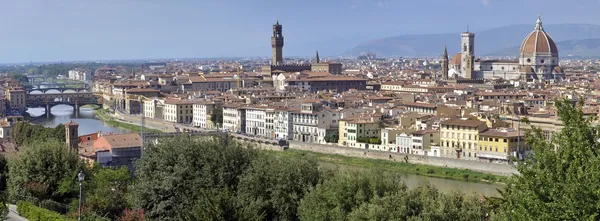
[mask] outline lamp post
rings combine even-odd
[[[84,181],[85,177],[84,173],[81,171],[80,171],[77,176],[78,176],[79,184],[79,200],[78,217],[78,221],[82,220],[81,219],[81,212],[82,194],[82,182]]]

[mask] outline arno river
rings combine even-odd
[[[44,116],[45,108],[31,108],[27,111],[32,117],[31,122],[43,125],[47,127],[54,127],[59,124],[63,124],[72,120],[79,124],[79,135],[83,135],[100,131],[105,132],[128,132],[122,129],[112,127],[95,118],[95,115],[92,108],[80,108],[78,115],[73,111],[73,107],[66,105],[58,105],[52,108],[49,116]],[[503,186],[481,183],[475,183],[438,178],[434,178],[405,173],[401,173],[402,178],[407,186],[412,187],[428,182],[439,189],[444,192],[459,191],[469,194],[482,194],[488,196],[498,196],[497,189]],[[338,166],[342,169],[348,169],[347,166]],[[328,167],[336,165],[327,165],[327,163],[322,163]]]

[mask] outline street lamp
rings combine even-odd
[[[81,219],[81,212],[82,194],[82,182],[83,182],[85,178],[85,174],[81,171],[80,171],[77,176],[78,176],[79,184],[79,200],[78,217],[78,221],[82,220]]]

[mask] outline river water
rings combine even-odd
[[[79,135],[83,135],[93,133],[100,131],[105,132],[115,132],[122,133],[128,131],[118,128],[116,128],[106,124],[102,121],[95,118],[95,114],[92,108],[80,108],[79,113],[75,113],[72,106],[64,105],[57,105],[51,109],[51,113],[46,117],[44,108],[29,108],[27,111],[31,117],[30,121],[47,127],[55,127],[59,124],[64,124],[70,121],[73,121],[79,124]],[[472,194],[490,196],[499,196],[497,189],[504,188],[500,185],[496,185],[483,183],[476,183],[453,180],[428,177],[406,173],[399,173],[404,183],[410,188],[426,183],[430,183],[443,192],[459,191],[470,195]],[[359,168],[328,163],[322,163],[322,166],[329,167],[335,167],[339,169],[362,169]]]
[[[31,117],[30,121],[34,123],[42,125],[46,127],[55,127],[60,124],[64,124],[72,121],[79,124],[79,136],[99,132],[115,132],[122,133],[128,131],[118,128],[116,128],[106,124],[102,121],[95,118],[94,109],[81,107],[79,113],[75,113],[74,108],[68,105],[58,105],[51,108],[51,112],[47,117],[45,114],[45,108],[29,108],[27,111]]]
[[[440,190],[447,193],[455,191],[461,192],[470,195],[499,196],[498,189],[502,189],[503,185],[484,183],[467,182],[463,181],[431,177],[428,177],[409,173],[395,172],[389,172],[399,176],[407,187],[412,188],[428,183]],[[329,162],[319,162],[321,167],[333,169],[355,171],[355,170],[362,171],[372,171],[372,170],[356,166],[336,164]]]

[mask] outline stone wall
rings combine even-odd
[[[499,175],[510,175],[518,172],[516,170],[512,165],[506,164],[480,162],[476,161],[460,160],[447,158],[412,155],[400,153],[363,149],[352,148],[330,145],[324,145],[291,141],[290,140],[289,149],[303,150],[327,154],[334,154],[353,157],[387,160],[402,162],[406,162],[414,164],[430,165],[434,166],[456,168],[461,169],[465,169]]]
[[[283,147],[280,146],[273,143],[267,142],[257,142],[257,140],[251,139],[240,139],[239,137],[231,136],[230,136],[233,140],[242,144],[246,144],[256,149],[263,150],[283,151],[284,150]]]

